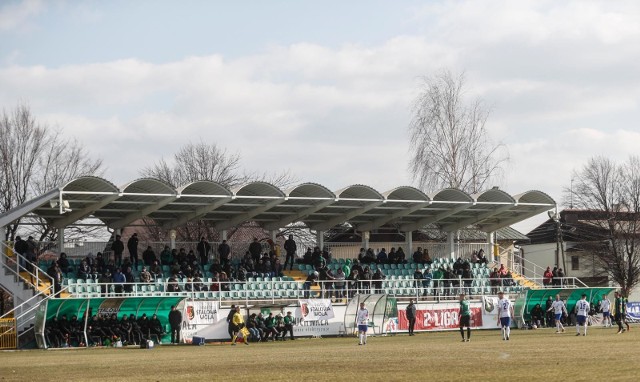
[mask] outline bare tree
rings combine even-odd
[[[443,71],[433,77],[423,78],[421,91],[414,103],[412,120],[410,124],[410,142],[411,158],[409,164],[410,171],[419,188],[428,191],[433,191],[443,188],[455,188],[471,193],[476,193],[488,187],[488,183],[495,180],[501,174],[503,165],[508,161],[509,157],[505,146],[501,144],[492,144],[485,126],[489,113],[480,99],[469,102],[464,98],[464,74],[454,77],[449,71]]]
[[[279,173],[255,173],[242,172],[240,166],[240,155],[236,153],[230,153],[216,145],[216,144],[198,143],[190,143],[179,149],[171,163],[163,159],[142,171],[141,175],[162,180],[175,187],[199,180],[208,180],[217,182],[226,187],[231,188],[253,181],[261,181],[268,182],[278,187],[287,187],[298,180],[286,170]],[[219,234],[212,224],[205,220],[192,221],[177,229],[177,238],[182,241],[199,241],[199,237],[217,238]],[[162,240],[163,233],[159,231],[153,219],[143,219],[145,235],[153,240]],[[229,230],[228,235],[233,236],[235,228]]]
[[[594,157],[580,170],[573,173],[574,182],[572,187],[565,190],[565,198],[572,198],[575,208],[591,211],[590,223],[594,225],[593,240],[587,248],[594,254],[598,264],[603,268],[612,280],[619,284],[626,295],[640,283],[640,157],[633,156],[620,165],[606,157]]]
[[[0,121],[0,180],[0,204],[4,211],[8,210],[25,202],[30,198],[48,191],[65,183],[74,178],[85,175],[100,175],[102,171],[102,161],[90,159],[89,155],[78,141],[65,139],[59,131],[48,126],[38,123],[27,105],[21,104],[10,112],[3,111]],[[40,240],[48,239],[55,240],[58,231],[41,218],[29,219],[31,226],[26,230],[31,234],[38,235]],[[6,239],[13,240],[23,218],[7,228]]]

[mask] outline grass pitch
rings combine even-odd
[[[635,325],[629,332],[617,335],[614,328],[590,328],[587,336],[575,337],[575,328],[571,327],[564,334],[555,334],[553,329],[513,330],[510,341],[503,341],[498,330],[472,331],[471,342],[462,343],[459,332],[419,333],[415,336],[399,335],[388,337],[369,337],[367,346],[358,346],[356,337],[315,339],[301,339],[283,342],[253,343],[249,346],[223,344],[200,346],[159,346],[152,350],[101,348],[66,350],[40,350],[0,352],[0,381],[82,381],[86,380],[129,381],[217,380],[224,381],[300,381],[304,380],[361,381],[433,380],[440,381],[519,381],[555,380],[586,381],[625,381],[638,380],[640,326]]]

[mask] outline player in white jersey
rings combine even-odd
[[[498,320],[497,325],[501,326],[501,331],[503,340],[510,340],[510,329],[511,319],[514,315],[514,310],[512,305],[509,299],[505,297],[503,292],[501,290],[498,294],[499,299],[498,304]]]
[[[600,309],[603,315],[603,326],[606,327],[610,327],[612,326],[610,309],[611,311],[611,302],[606,294],[603,294],[602,299],[599,304]]]
[[[564,302],[560,298],[560,294],[556,294],[556,299],[548,310],[549,311],[553,310],[554,311],[556,327],[556,333],[564,332],[565,330],[561,322],[562,314],[566,312],[566,308]]]
[[[364,302],[362,302],[357,312],[356,318],[358,327],[359,337],[359,345],[366,345],[369,316],[369,313],[366,307]]]
[[[577,336],[580,336],[580,327],[583,326],[584,328],[584,332],[583,336],[587,335],[588,314],[590,310],[590,304],[586,300],[586,294],[582,294],[581,298],[576,304],[575,310],[576,312],[576,326]]]

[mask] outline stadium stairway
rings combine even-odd
[[[540,289],[541,285],[530,279],[512,270],[511,273],[514,280],[515,281],[520,285],[526,288],[535,289]]]

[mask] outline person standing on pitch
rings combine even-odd
[[[615,298],[614,303],[615,313],[614,317],[619,328],[617,334],[625,332],[625,328],[623,326],[623,322],[627,328],[626,330],[629,330],[629,325],[626,321],[626,300],[621,293],[616,291],[615,294]]]
[[[587,326],[588,322],[587,320],[588,314],[590,310],[590,304],[586,300],[586,294],[582,294],[580,300],[576,304],[575,311],[576,309],[576,329],[577,333],[576,336],[580,336],[580,326],[584,326],[584,331],[583,336],[586,336],[587,332]]]
[[[561,321],[562,315],[566,310],[564,303],[560,298],[560,294],[556,294],[556,300],[552,304],[548,311],[554,311],[554,317],[556,325],[556,333],[560,333],[565,331]]]
[[[414,330],[416,318],[416,307],[414,303],[415,301],[412,299],[406,309],[406,315],[408,322],[409,337],[410,336],[414,336]]]
[[[600,310],[602,311],[603,317],[603,327],[610,327],[612,326],[610,309],[611,311],[611,303],[606,294],[602,294],[602,299],[599,304]]]
[[[497,325],[501,326],[501,329],[503,340],[510,340],[510,329],[511,319],[514,315],[514,310],[512,305],[509,299],[505,297],[503,292],[501,290],[498,294],[499,299],[498,304],[498,320]]]
[[[171,344],[180,344],[180,333],[182,322],[182,316],[181,312],[176,309],[176,306],[172,306],[169,315],[169,321],[171,329]]]
[[[360,303],[360,307],[357,312],[356,318],[358,326],[359,340],[359,345],[366,345],[369,316],[368,310],[365,306],[364,302]]]
[[[248,337],[245,333],[246,331],[245,327],[244,318],[240,312],[240,307],[238,304],[235,308],[232,318],[233,329],[232,334],[232,341],[231,345],[235,346],[238,335],[242,332],[243,336],[243,341],[245,345],[249,345]]]
[[[471,333],[470,322],[471,315],[470,310],[469,301],[465,298],[465,294],[460,294],[459,298],[460,304],[459,312],[460,328],[460,333],[462,337],[462,342],[469,342]],[[467,329],[467,336],[465,339],[464,331],[464,327],[468,328]]]

